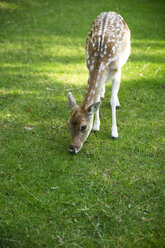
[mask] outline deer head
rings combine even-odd
[[[92,128],[93,122],[93,115],[98,109],[100,105],[100,102],[95,103],[86,108],[77,105],[72,93],[69,93],[68,96],[68,102],[70,106],[72,109],[72,113],[70,118],[68,121],[68,126],[71,132],[71,142],[69,148],[69,152],[73,154],[74,154],[78,153],[81,149],[83,145],[83,144],[89,135]]]

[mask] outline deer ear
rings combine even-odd
[[[96,113],[100,106],[100,102],[101,104],[100,100],[99,102],[95,103],[88,107],[87,111],[88,115],[92,115],[92,114]]]
[[[77,105],[75,100],[71,92],[69,92],[68,95],[68,102],[70,106],[72,109],[76,107]]]

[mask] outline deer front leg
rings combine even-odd
[[[112,81],[112,94],[110,102],[111,103],[112,115],[112,138],[116,139],[118,138],[118,134],[116,120],[116,107],[119,106],[118,93],[118,92],[120,85],[121,74],[121,70],[119,70],[116,74],[113,80]]]
[[[96,132],[100,130],[100,125],[99,112],[99,108],[95,114],[95,118],[93,127],[93,131]]]
[[[99,108],[95,114],[95,119],[93,127],[93,131],[99,131],[100,129],[100,125],[99,112]],[[100,98],[103,99],[105,94],[105,85],[104,85],[101,90],[100,94]]]

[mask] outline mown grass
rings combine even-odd
[[[165,5],[163,0],[108,1],[82,0],[63,1],[39,0],[8,0],[0,2],[0,126],[1,153],[0,158],[0,184],[0,247],[6,248],[23,247],[83,247],[87,248],[100,247],[112,248],[119,247],[164,247],[164,229],[163,222],[164,200],[163,190],[164,176],[164,96],[165,88],[164,81],[165,71],[164,64],[165,44],[164,17]],[[97,135],[91,134],[80,153],[76,156],[69,155],[67,151],[70,140],[70,134],[66,124],[70,111],[67,101],[67,92],[72,91],[79,104],[83,100],[88,74],[85,64],[84,46],[86,37],[93,20],[100,12],[110,10],[119,12],[126,20],[131,30],[132,36],[132,52],[129,60],[123,69],[121,88],[119,93],[119,97],[122,107],[117,113],[117,118],[120,138],[116,141],[111,139],[111,112],[109,104],[111,84],[107,85],[105,98],[101,107],[101,131]]]

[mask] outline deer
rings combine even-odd
[[[68,126],[71,132],[71,142],[69,148],[69,152],[72,154],[78,154],[93,128],[94,133],[100,130],[99,108],[101,101],[104,97],[105,91],[105,83],[108,81],[112,81],[112,90],[110,102],[112,113],[112,123],[111,134],[113,139],[118,139],[118,133],[116,119],[116,109],[120,107],[118,96],[121,78],[121,69],[128,59],[131,47],[130,42],[130,30],[122,16],[115,12],[103,12],[93,21],[91,29],[87,36],[85,47],[86,63],[89,73],[88,82],[84,98],[80,106],[77,105],[76,101],[71,92],[68,93],[68,102],[72,110],[72,114],[68,121]]]

